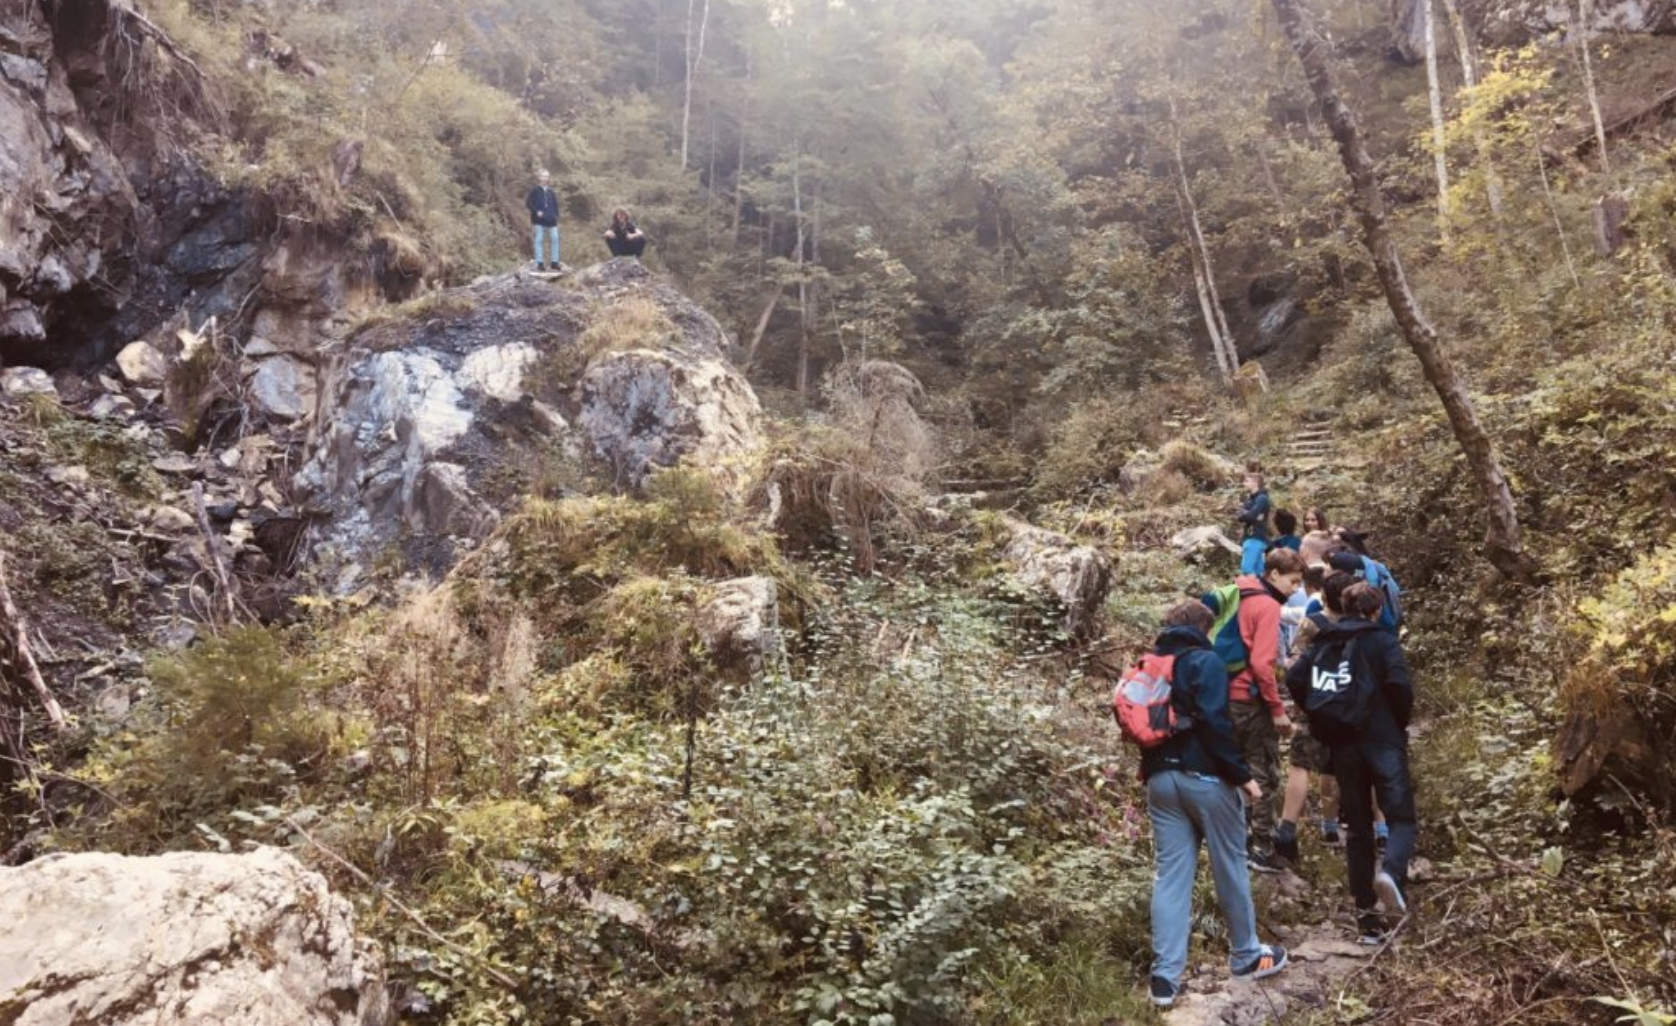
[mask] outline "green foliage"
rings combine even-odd
[[[533,500],[502,529],[509,544],[508,582],[516,596],[576,600],[598,595],[602,582],[681,569],[698,577],[731,577],[774,568],[775,554],[771,543],[733,523],[717,483],[704,471],[679,467],[656,472],[647,482],[644,501],[614,496],[557,500]]]
[[[167,847],[181,843],[204,818],[215,820],[243,804],[274,800],[320,770],[344,721],[315,704],[329,682],[306,657],[299,657],[284,634],[258,627],[243,627],[207,640],[184,653],[155,657],[147,667],[156,692],[137,704],[126,727],[100,739],[74,778],[95,794],[113,797],[117,801],[107,820],[89,825],[108,843],[138,836]]]

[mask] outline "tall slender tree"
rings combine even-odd
[[[1488,521],[1483,554],[1506,575],[1525,582],[1534,579],[1538,564],[1523,548],[1520,527],[1510,487],[1493,442],[1478,415],[1470,395],[1408,283],[1390,228],[1386,204],[1379,186],[1376,169],[1355,116],[1340,95],[1333,76],[1331,49],[1301,0],[1272,0],[1273,6],[1324,115],[1352,183],[1351,200],[1362,227],[1363,238],[1397,326],[1421,364],[1424,375],[1439,397],[1452,429],[1475,476]]]

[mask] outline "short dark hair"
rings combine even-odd
[[[1324,586],[1329,568],[1321,564],[1312,564],[1306,567],[1304,575],[1304,585],[1309,592],[1320,592]]]
[[[1275,512],[1273,517],[1276,528],[1281,534],[1288,535],[1295,534],[1298,524],[1298,517],[1290,511],[1285,509],[1280,509]]]
[[[1187,626],[1207,633],[1213,624],[1215,618],[1212,612],[1202,601],[1191,600],[1180,603],[1168,610],[1163,619],[1164,627]]]
[[[1341,601],[1346,615],[1360,619],[1373,620],[1378,617],[1383,607],[1383,598],[1378,590],[1364,581],[1358,581],[1343,591]]]
[[[1285,548],[1276,548],[1268,551],[1265,557],[1264,566],[1264,576],[1276,572],[1285,573],[1303,573],[1307,567],[1301,555],[1296,551]]]
[[[1346,591],[1359,582],[1355,575],[1342,571],[1335,571],[1328,574],[1323,584],[1322,595],[1325,606],[1331,612],[1341,615],[1345,613],[1343,598]]]

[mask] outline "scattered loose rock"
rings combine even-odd
[[[1001,520],[1010,536],[1004,552],[1014,580],[1023,590],[1043,592],[1057,600],[1064,611],[1062,625],[1068,634],[1083,635],[1091,626],[1110,589],[1112,573],[1110,561],[1100,552],[1089,546],[1079,545],[1068,536],[1009,518]]]
[[[0,391],[9,396],[22,396],[36,394],[46,395],[57,398],[58,391],[50,375],[38,368],[23,366],[7,368],[0,372]]]
[[[162,353],[143,340],[130,343],[119,352],[116,358],[117,365],[126,381],[138,387],[157,387],[163,385],[168,372],[168,360]]]

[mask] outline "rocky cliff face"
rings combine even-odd
[[[1556,33],[1570,33],[1577,23],[1578,5],[1570,0],[1467,0],[1463,7],[1478,26],[1481,37],[1494,45],[1515,45]],[[1589,5],[1589,32],[1596,35],[1616,33],[1665,34],[1676,32],[1676,0],[1594,0]]]
[[[728,475],[730,462],[757,445],[760,409],[753,390],[725,359],[725,339],[713,318],[634,260],[613,260],[560,283],[513,273],[433,295],[356,336],[342,364],[320,384],[322,430],[298,479],[307,502],[332,518],[323,530],[326,548],[359,562],[397,542],[418,562],[440,567],[451,561],[458,541],[482,537],[523,494],[561,486],[565,473],[582,473],[593,459],[613,485],[636,489],[650,471],[684,459]]]
[[[89,853],[43,859],[19,868],[0,868],[0,917],[8,926],[0,935],[0,1017],[17,1026],[59,1026],[68,1022],[120,1026],[165,1022],[179,1026],[380,1026],[390,1020],[381,959],[357,934],[349,902],[330,893],[324,879],[278,849],[260,849],[244,856],[184,853],[145,858]]]
[[[48,367],[92,367],[137,338],[166,339],[173,327],[199,328],[213,317],[229,336],[258,338],[282,352],[312,351],[344,318],[383,300],[411,296],[429,269],[391,251],[351,252],[327,225],[291,231],[278,198],[221,185],[197,155],[224,149],[227,133],[213,89],[189,57],[132,6],[119,0],[16,0],[0,6],[0,361]]]

